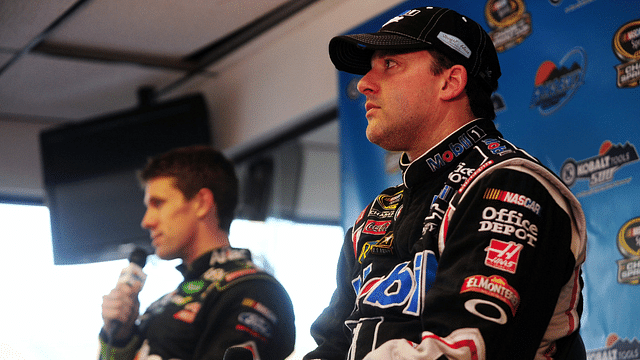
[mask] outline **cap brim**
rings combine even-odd
[[[371,68],[371,58],[375,50],[399,50],[428,48],[431,44],[400,35],[391,33],[377,32],[379,33],[365,34],[345,35],[332,38],[329,44],[329,55],[334,65],[338,70],[359,75],[365,75]]]

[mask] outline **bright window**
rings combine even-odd
[[[108,293],[115,284],[121,269],[127,265],[127,260],[122,260],[82,265],[53,265],[48,208],[41,206],[0,204],[0,270],[4,274],[2,281],[3,295],[0,299],[0,359],[35,360],[95,359],[97,355],[97,336],[102,324],[101,313],[102,295]],[[329,302],[335,285],[335,269],[343,235],[341,227],[298,224],[284,221],[251,222],[238,220],[233,223],[230,234],[232,246],[250,248],[257,263],[273,273],[287,289],[294,304],[297,330],[296,352],[289,359],[301,359],[304,354],[316,347],[309,333],[310,325]],[[175,267],[180,261],[163,261],[154,256],[150,256],[144,269],[148,276],[140,298],[142,312],[153,301],[174,288],[182,280]]]

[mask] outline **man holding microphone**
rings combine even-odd
[[[178,267],[185,279],[175,290],[156,301],[140,317],[138,295],[142,282],[130,284],[121,282],[107,295],[103,297],[102,314],[104,324],[100,336],[102,358],[119,360],[132,359],[227,359],[234,358],[283,359],[294,350],[295,332],[293,308],[287,292],[277,280],[254,265],[249,250],[231,248],[228,235],[237,202],[237,179],[232,165],[220,152],[205,146],[193,146],[174,150],[151,159],[139,176],[145,190],[144,202],[147,210],[141,223],[142,227],[149,230],[156,255],[165,260],[180,258],[184,262]]]

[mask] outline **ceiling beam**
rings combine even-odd
[[[200,67],[206,67],[234,51],[297,13],[312,4],[320,0],[289,0],[260,17],[217,41],[200,49],[187,57],[187,59],[198,63]]]
[[[48,41],[44,41],[35,47],[32,52],[41,54],[82,60],[134,64],[143,66],[190,72],[199,70],[198,64],[180,57],[156,56],[145,53],[137,53],[104,49],[77,45],[70,45]]]
[[[0,75],[2,75],[6,70],[43,41],[68,18],[73,15],[90,0],[78,0],[57,18],[41,32],[37,35],[28,43],[0,68]]]
[[[59,26],[89,0],[79,0],[66,11],[0,68],[0,75],[20,58],[30,52],[73,59],[95,61],[116,62],[181,71],[185,72],[184,76],[156,92],[157,95],[163,95],[182,85],[196,75],[207,74],[206,68],[284,21],[318,0],[290,0],[277,7],[246,25],[232,32],[221,39],[206,46],[183,58],[150,55],[150,54],[126,52],[46,41],[51,32]]]
[[[320,0],[290,0],[275,8],[264,15],[215,42],[206,46],[190,55],[186,57],[186,61],[198,63],[196,71],[190,71],[183,77],[170,84],[163,88],[158,90],[159,95],[165,94],[184,84],[207,67],[246,44],[297,13],[312,4]]]

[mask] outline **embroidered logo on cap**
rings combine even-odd
[[[451,48],[467,58],[470,58],[471,54],[471,50],[468,47],[463,41],[456,37],[452,35],[444,33],[445,32],[440,32],[437,36],[438,39]]]
[[[420,13],[421,11],[417,9],[413,9],[408,11],[389,20],[381,27],[383,27],[391,23],[398,22],[408,16],[411,17],[416,15]]]

